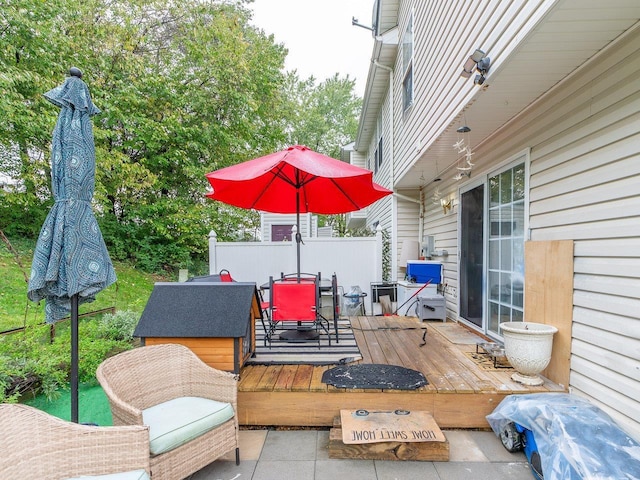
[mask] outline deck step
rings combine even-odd
[[[371,443],[351,443],[345,444],[343,440],[343,430],[340,416],[334,418],[334,426],[330,429],[329,446],[329,458],[336,459],[355,459],[378,460],[409,461],[449,461],[449,442],[432,418],[428,426],[429,435],[433,435],[444,438],[444,441],[404,441],[400,440],[384,441],[379,441]],[[389,436],[396,432],[403,432],[401,429],[385,431],[384,435]],[[413,437],[412,431],[407,431],[407,437]],[[430,417],[426,412],[419,412],[423,415]],[[425,430],[417,430],[417,433],[422,434]],[[403,435],[396,433],[396,438]],[[380,437],[380,429],[376,434]]]

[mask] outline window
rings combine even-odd
[[[293,225],[271,225],[271,241],[279,242],[282,241],[291,241],[291,236]]]
[[[406,110],[413,104],[413,14],[409,19],[403,38],[402,43],[403,75],[403,109]]]
[[[383,156],[383,141],[381,136],[379,140],[374,155],[375,160],[374,171],[376,174],[378,170],[382,164]]]
[[[382,164],[383,158],[383,142],[382,137],[383,133],[383,128],[382,117],[378,116],[377,120],[376,129],[376,138],[378,139],[377,143],[375,147],[373,158],[373,170],[376,174]]]

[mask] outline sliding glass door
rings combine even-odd
[[[526,155],[521,155],[508,165],[460,189],[460,203],[459,296],[459,314],[461,318],[476,326],[484,332],[500,336],[499,323],[507,321],[523,321],[524,293],[524,249],[526,209]]]
[[[485,186],[482,184],[461,193],[460,223],[461,233],[460,264],[460,316],[479,327],[483,329],[483,313],[484,309],[483,292],[484,258],[484,234]]]
[[[495,334],[500,334],[498,325],[505,321],[523,321],[524,281],[524,253],[525,187],[524,162],[489,178],[489,203],[488,214],[489,224],[488,247],[488,300],[489,314],[488,331]]]

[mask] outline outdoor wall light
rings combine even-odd
[[[468,79],[476,68],[479,73],[474,80],[474,84],[478,85],[482,85],[486,79],[486,75],[488,72],[491,65],[490,58],[486,56],[485,52],[477,48],[473,54],[469,56],[464,65],[461,76]]]
[[[474,83],[476,85],[483,85],[486,79],[486,74],[488,73],[491,63],[489,57],[485,57],[479,61],[477,65],[477,69],[480,73],[475,76]]]
[[[440,201],[441,206],[443,209],[443,214],[445,214],[445,215],[451,210],[452,206],[452,200],[450,199],[441,198]]]

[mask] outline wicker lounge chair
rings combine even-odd
[[[97,377],[109,399],[114,425],[143,425],[143,411],[167,402],[188,398],[208,399],[229,404],[233,415],[229,420],[177,447],[162,453],[149,456],[152,480],[183,479],[229,452],[235,450],[237,464],[239,461],[237,406],[237,377],[230,373],[217,370],[206,365],[187,347],[177,344],[165,344],[152,346],[139,347],[107,359],[98,367]],[[153,437],[150,444],[153,451]],[[152,424],[151,429],[152,436],[154,428]]]
[[[149,473],[149,437],[148,428],[143,426],[113,427],[101,427],[82,425],[61,420],[35,408],[19,404],[0,404],[0,438],[2,438],[2,452],[0,456],[0,477],[4,480],[21,480],[25,479],[52,480],[82,476],[114,474],[126,471],[143,470]]]

